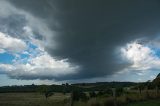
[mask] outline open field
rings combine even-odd
[[[70,106],[70,95],[69,93],[64,95],[65,94],[60,93],[56,93],[48,98],[46,99],[44,95],[45,94],[37,93],[0,93],[0,106]],[[133,102],[125,104],[127,100],[125,96],[123,96],[117,97],[117,102],[118,106],[156,106],[160,106],[160,101],[156,100],[145,100],[145,98],[142,94],[142,96],[138,96],[135,92],[127,95]],[[114,106],[113,103],[113,99],[112,97],[100,96],[101,97],[92,98],[85,102],[83,101],[76,101],[74,102],[74,106]],[[142,99],[142,101],[139,101],[139,99]],[[120,105],[119,104],[120,102]]]
[[[160,106],[160,100],[149,100],[151,101],[147,101],[136,103],[134,103],[127,106]]]
[[[149,106],[160,106],[158,100],[160,100],[160,93],[158,87],[155,87],[152,85],[149,86],[147,82],[147,87],[142,83],[143,84],[125,83],[116,83],[112,82],[110,83],[105,83],[87,84],[71,85],[67,84],[59,85],[50,85],[52,86],[46,85],[36,85],[16,86],[9,86],[1,87],[0,92],[0,106],[71,106],[71,104],[73,104],[72,106],[115,106],[115,104],[117,104],[116,106],[144,106],[142,105]]]
[[[47,99],[46,100],[45,96],[39,93],[0,93],[0,106],[68,106],[68,103],[66,103],[70,100],[68,100],[69,98],[69,94],[65,95],[58,93],[56,93],[52,96]]]

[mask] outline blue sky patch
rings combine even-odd
[[[28,47],[34,49],[35,49],[37,48],[38,47],[30,42],[28,42]]]
[[[152,47],[151,49],[153,52],[154,56],[158,57],[159,59],[160,57],[160,48],[158,48]]]
[[[1,54],[0,55],[0,63],[7,64],[13,63],[12,62],[12,60],[16,57],[11,54],[7,53],[3,53]]]

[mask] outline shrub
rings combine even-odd
[[[73,91],[72,93],[72,97],[73,101],[79,101],[80,97],[80,92],[76,90],[77,91]]]
[[[105,94],[103,91],[99,91],[97,94],[97,96],[101,96]]]
[[[116,96],[120,96],[124,93],[123,88],[117,88],[116,91]]]
[[[89,95],[91,98],[96,97],[96,93],[93,91],[88,93],[90,94]]]
[[[54,94],[53,92],[48,91],[44,93],[46,94],[45,95],[46,99]]]
[[[73,101],[80,101],[78,100],[87,101],[89,99],[85,93],[77,90],[72,92],[72,97]]]
[[[89,100],[89,99],[86,94],[87,93],[81,92],[80,93],[80,99],[85,102]]]

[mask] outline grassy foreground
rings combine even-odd
[[[44,95],[45,94],[37,93],[0,93],[0,106],[70,106],[71,101],[70,100],[70,94],[65,94],[65,95],[61,93],[56,93],[48,98],[47,100]],[[160,106],[160,102],[159,99],[154,99],[154,97],[152,100],[147,98],[145,94],[142,94],[141,97],[138,93],[134,92],[135,93],[130,93],[126,95],[123,95],[119,97],[117,97],[117,106]],[[114,106],[113,102],[113,98],[112,97],[100,96],[101,97],[91,98],[87,101],[86,102],[82,101],[76,101],[74,102],[74,106]],[[151,93],[149,94],[153,94],[155,93]],[[152,95],[153,98],[154,96],[155,95]],[[151,95],[149,96],[151,97]]]
[[[66,106],[70,105],[65,102],[69,100],[67,100],[69,97],[69,95],[64,95],[59,93],[55,93],[54,96],[52,96],[47,99],[46,100],[45,96],[39,93],[0,93],[0,106]]]
[[[160,101],[158,100],[149,100],[151,101],[147,101],[136,103],[134,103],[127,106],[160,106]]]

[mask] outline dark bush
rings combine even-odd
[[[80,93],[80,99],[85,102],[89,100],[89,99],[86,94],[87,93],[81,92]]]
[[[49,91],[45,92],[45,95],[46,99],[51,96],[55,94],[54,93]]]
[[[94,91],[90,91],[92,92],[89,92],[89,94],[91,98],[96,97],[96,93]]]
[[[76,90],[77,91],[73,91],[72,93],[72,97],[73,101],[79,101],[80,97],[80,92]]]
[[[105,92],[103,91],[99,91],[97,94],[97,96],[101,96],[105,94]]]
[[[72,97],[73,101],[80,101],[78,100],[87,101],[89,99],[85,93],[77,90],[72,92]]]
[[[116,96],[120,96],[124,93],[123,88],[116,88]]]

